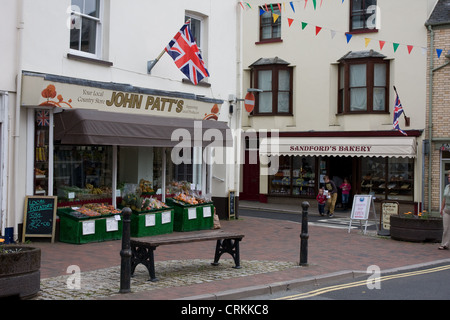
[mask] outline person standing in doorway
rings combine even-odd
[[[340,186],[339,188],[341,188],[342,192],[342,205],[344,210],[347,210],[348,208],[349,196],[351,188],[351,186],[347,178],[344,178],[343,182]]]
[[[441,244],[438,248],[440,250],[444,250],[449,248],[450,242],[450,172],[448,172],[447,178],[449,183],[445,187],[442,199],[442,203],[440,213],[443,218],[443,232]]]
[[[329,196],[327,201],[328,207],[328,214],[331,218],[334,214],[335,206],[337,198],[338,192],[336,185],[332,180],[331,181],[327,175],[325,177],[324,175],[325,190],[329,191],[328,192],[328,196]]]

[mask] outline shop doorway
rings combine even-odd
[[[450,171],[450,159],[444,159],[446,160],[442,160],[441,173],[441,181],[440,200],[440,204],[442,201],[442,196],[445,188],[448,183],[448,174]],[[450,153],[448,152],[443,152],[442,158],[446,157],[446,158],[450,156]]]
[[[333,180],[338,188],[338,198],[336,204],[337,209],[342,207],[342,192],[339,187],[343,182],[346,178],[351,185],[353,187],[350,191],[349,201],[349,205],[351,205],[353,196],[355,189],[355,182],[354,180],[355,174],[354,174],[356,167],[355,159],[351,157],[328,157],[328,166],[329,168],[328,173],[329,177]]]

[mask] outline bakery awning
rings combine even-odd
[[[55,127],[54,132],[55,140],[62,144],[77,145],[107,145],[130,146],[153,146],[157,147],[190,146],[232,146],[232,134],[226,123],[213,120],[200,120],[131,114],[84,109],[67,109],[62,112],[55,114],[54,119]]]
[[[335,156],[358,157],[391,157],[412,158],[416,157],[416,137],[279,137],[263,138],[260,144],[260,154],[268,156],[273,155],[288,155],[311,156]]]

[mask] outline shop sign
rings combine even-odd
[[[373,146],[367,145],[291,145],[289,149],[294,152],[302,151],[307,152],[338,152],[336,153],[345,152],[351,152],[366,153],[364,152],[370,153]]]
[[[137,114],[188,118],[193,119],[217,120],[220,109],[218,104],[196,100],[158,95],[153,95],[91,87],[74,84],[54,82],[50,82],[39,76],[23,76],[23,83],[22,106],[46,106],[68,108],[93,109],[103,111],[132,113]]]

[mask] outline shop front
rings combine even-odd
[[[86,228],[78,235],[60,235],[69,242],[78,243],[101,240],[92,234],[98,223],[92,221],[90,229],[82,220],[110,217],[110,227],[115,225],[112,220],[122,206],[131,206],[135,214],[152,213],[151,216],[136,217],[136,222],[166,230],[168,223],[174,224],[173,210],[176,205],[187,207],[204,205],[212,222],[214,198],[225,198],[229,190],[213,187],[211,170],[213,165],[209,158],[214,148],[232,147],[232,139],[226,123],[217,121],[222,100],[206,98],[184,93],[145,89],[126,85],[91,81],[44,74],[25,73],[23,77],[23,91],[22,106],[27,108],[27,153],[26,194],[36,196],[56,196],[61,224],[66,223],[60,233]],[[149,235],[140,226],[136,226],[137,233]],[[102,228],[108,228],[108,222],[103,222]]]
[[[351,186],[350,195],[350,202],[353,194],[372,194],[376,200],[390,200],[413,204],[415,200],[415,182],[417,178],[417,162],[416,139],[419,132],[415,132],[409,136],[399,136],[393,133],[376,136],[364,136],[360,133],[355,133],[338,136],[291,136],[283,133],[276,139],[268,138],[261,141],[259,152],[262,163],[269,163],[274,160],[278,165],[277,170],[273,170],[260,185],[261,200],[290,197],[291,198],[302,197],[315,199],[319,188],[324,184],[323,177],[327,175],[340,187],[345,178]],[[342,190],[339,188],[338,206],[340,202]],[[263,162],[263,156],[268,158]]]

